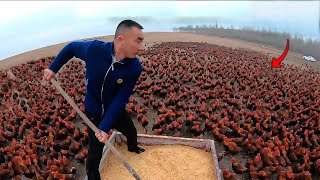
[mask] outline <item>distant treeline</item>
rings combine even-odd
[[[182,27],[175,27],[173,30],[176,32],[189,32],[226,37],[233,38],[269,45],[276,47],[280,49],[284,49],[286,45],[286,39],[290,39],[290,46],[289,51],[291,50],[302,53],[304,55],[310,55],[314,57],[318,60],[320,60],[320,41],[313,40],[311,39],[305,40],[300,36],[294,36],[288,33],[283,33],[275,32],[264,30],[256,30],[252,28],[247,27],[239,29],[235,29],[231,27],[229,28],[220,27],[216,24],[217,25],[195,25],[197,26],[190,25]]]

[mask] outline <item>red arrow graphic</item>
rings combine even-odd
[[[285,51],[283,53],[278,59],[274,58],[272,60],[272,68],[280,68],[281,66],[280,64],[286,56],[289,50],[289,39],[287,39],[287,42]]]

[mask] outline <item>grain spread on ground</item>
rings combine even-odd
[[[146,151],[140,154],[132,153],[127,151],[127,146],[124,144],[116,144],[115,147],[135,170],[143,180],[161,180],[165,179],[176,180],[215,180],[215,172],[211,152],[207,152],[204,150],[182,145],[170,145],[142,146]],[[101,173],[101,178],[104,180],[133,180],[135,179],[123,165],[116,158],[112,152],[104,164]]]

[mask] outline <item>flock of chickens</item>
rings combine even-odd
[[[285,65],[280,69],[272,69],[270,57],[257,52],[228,48],[204,43],[184,42],[169,42],[159,44],[141,53],[144,70],[135,89],[137,95],[130,99],[127,108],[130,113],[134,113],[144,127],[151,125],[154,134],[162,134],[180,136],[190,131],[195,137],[207,137],[211,134],[214,139],[222,144],[232,157],[231,164],[233,171],[223,168],[223,175],[225,179],[238,179],[237,174],[248,174],[243,179],[303,179],[320,178],[320,84],[320,73],[306,66],[304,70],[294,66]],[[146,117],[149,109],[157,110],[157,117],[154,122]],[[235,156],[239,153],[244,154],[248,157],[246,162],[241,163]],[[224,154],[219,152],[219,161],[223,158]],[[141,103],[137,99],[143,99]]]
[[[75,159],[80,162],[84,162],[88,152],[85,147],[88,143],[88,134],[87,129],[80,130],[73,121],[77,114],[58,92],[53,86],[48,83],[44,84],[42,80],[44,67],[45,69],[54,57],[39,60],[13,67],[5,71],[0,71],[0,101],[1,99],[0,113],[0,179],[7,178],[21,179],[21,175],[28,178],[47,179],[73,179],[76,172],[75,168],[71,162],[71,159]],[[83,110],[82,99],[85,88],[81,87],[78,88],[69,82],[64,84],[64,87],[68,87],[68,93],[73,94],[79,105]]]
[[[260,53],[203,43],[185,42],[167,42],[148,47],[139,53],[144,70],[135,88],[135,93],[129,100],[126,109],[145,128],[150,127],[154,134],[164,135],[183,136],[187,131],[198,137],[209,135],[224,146],[228,153],[234,155],[231,160],[232,170],[223,168],[224,179],[238,179],[237,174],[247,174],[250,179],[269,179],[274,176],[280,179],[309,179],[320,176],[320,80],[320,74],[310,69],[302,70],[297,67],[286,65],[280,69],[271,69],[271,62],[269,57]],[[74,110],[51,84],[43,82],[43,70],[48,67],[54,57],[48,57],[0,71],[0,179],[5,178],[21,179],[21,177],[44,179],[74,179],[76,170],[72,162],[75,160],[84,164],[87,155],[88,133],[86,128],[82,128],[76,123],[79,118]],[[58,72],[57,79],[82,110],[85,91],[85,64],[81,61],[71,61]],[[247,162],[241,162],[234,156],[239,153],[247,154]],[[158,114],[154,120],[147,118],[147,113],[153,110]],[[223,159],[224,154],[219,154],[219,160]]]

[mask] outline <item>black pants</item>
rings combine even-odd
[[[89,145],[87,159],[86,164],[86,168],[88,179],[89,180],[100,180],[99,166],[102,155],[103,148],[105,144],[100,142],[96,137],[95,134],[92,129],[88,128],[89,141]],[[137,146],[137,131],[133,123],[131,118],[126,110],[125,109],[121,116],[120,117],[115,123],[113,127],[115,129],[123,134],[127,139],[127,144],[128,148]],[[95,118],[91,121],[98,127],[99,123],[100,125],[101,119],[99,118]]]

